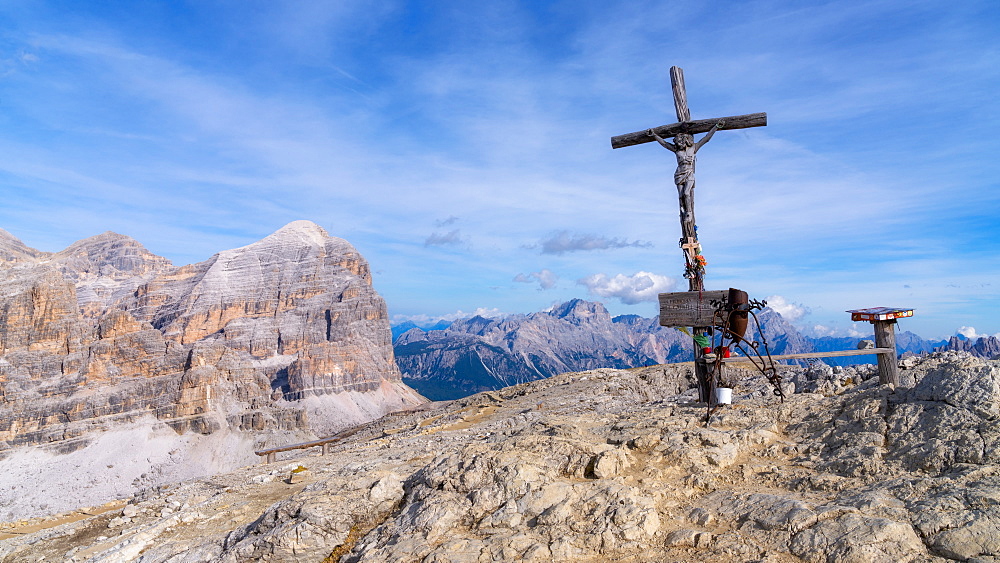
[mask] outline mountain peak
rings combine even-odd
[[[53,259],[69,277],[75,281],[80,281],[81,277],[104,275],[116,279],[121,279],[133,276],[149,276],[172,268],[172,263],[167,259],[151,252],[135,239],[112,231],[106,231],[100,234],[76,241],[65,249],[54,254]]]
[[[6,230],[0,229],[0,262],[5,262],[10,263],[34,260],[47,254],[43,252],[27,246],[19,239]]]
[[[578,319],[582,320],[597,316],[610,316],[604,305],[598,302],[592,302],[576,298],[553,307],[550,314],[558,318],[569,319]]]
[[[328,232],[323,228],[314,222],[307,220],[297,220],[287,224],[276,231],[267,238],[274,237],[279,237],[283,238],[294,237],[314,242],[318,244],[323,244],[327,239],[331,238]]]

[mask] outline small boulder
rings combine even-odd
[[[624,472],[631,464],[625,452],[619,449],[613,449],[601,453],[596,456],[593,461],[593,474],[596,479],[605,479],[617,476]]]
[[[701,530],[685,528],[673,531],[666,536],[665,543],[666,547],[705,547],[711,540],[712,534]]]
[[[297,484],[305,481],[310,475],[310,471],[306,468],[302,466],[298,466],[298,467],[292,470],[287,480],[288,484]]]

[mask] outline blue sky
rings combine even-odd
[[[929,337],[1000,333],[1000,108],[1000,4],[994,1],[746,2],[314,2],[251,1],[93,2],[4,0],[0,10],[0,226],[37,249],[55,251],[107,229],[128,235],[181,266],[257,240],[294,220],[309,219],[352,243],[367,257],[394,319],[429,318],[475,312],[533,312],[573,297],[602,300],[613,313],[656,314],[655,292],[685,289],[672,154],[652,143],[612,151],[609,137],[675,121],[667,71],[672,64],[684,68],[693,119],[767,111],[768,127],[720,132],[698,155],[696,210],[711,290],[737,287],[770,301],[815,334],[846,334],[869,329],[849,322],[845,309],[904,305],[917,311],[899,327]]]

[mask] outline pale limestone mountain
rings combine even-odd
[[[74,283],[81,312],[87,318],[97,317],[118,301],[126,298],[140,286],[156,276],[173,269],[173,264],[167,259],[153,254],[137,241],[127,236],[108,231],[99,235],[78,241],[61,251],[46,258],[61,271],[66,279]]]
[[[4,264],[9,265],[16,263],[27,262],[33,262],[49,254],[27,246],[21,241],[12,235],[4,229],[0,229],[0,265]]]
[[[304,439],[325,435],[398,409],[419,404],[425,400],[402,383],[394,361],[385,303],[372,287],[367,261],[349,244],[308,221],[297,221],[256,243],[217,254],[205,262],[176,268],[128,237],[109,232],[81,241],[58,253],[35,252],[6,233],[0,233],[0,343],[0,456],[16,455],[19,448],[38,446],[63,453],[96,444],[101,434],[138,424],[171,429],[182,435],[192,432],[208,441],[229,441],[229,456],[199,470],[206,472],[251,462],[253,447],[294,438]],[[177,466],[150,479],[161,483],[177,476]]]

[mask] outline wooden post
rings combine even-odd
[[[888,350],[877,354],[877,359],[880,384],[891,384],[895,386],[899,385],[899,377],[894,330],[897,319],[902,318],[913,317],[914,309],[902,308],[878,307],[864,309],[848,310],[852,321],[870,321],[874,326],[876,348]]]
[[[881,385],[890,384],[897,387],[900,383],[896,353],[896,347],[894,331],[896,320],[879,320],[873,321],[876,347],[891,349],[892,353],[881,353],[877,355],[877,360],[879,377],[879,381]]]
[[[682,247],[689,269],[687,273],[691,274],[690,265],[695,255],[700,254],[700,246],[698,242],[693,205],[693,199],[686,205],[682,195],[681,200],[682,211],[681,220]],[[686,94],[686,88],[682,69],[673,65],[669,71],[676,115],[679,123],[689,122],[691,117]],[[704,360],[704,351],[695,343],[694,350],[695,361],[694,368],[699,391],[699,400],[710,404],[713,399],[714,387],[708,366]],[[699,275],[689,275],[689,292],[700,292],[704,290],[703,278]],[[709,334],[710,327],[702,326],[692,326],[692,335],[704,336]],[[683,243],[688,244],[686,249]]]
[[[760,113],[697,121],[692,121],[687,99],[683,70],[673,65],[669,72],[677,119],[676,123],[618,136],[612,138],[612,148],[620,148],[654,141],[675,154],[677,161],[677,169],[674,176],[679,198],[681,227],[681,245],[686,261],[685,277],[689,280],[689,291],[702,293],[705,261],[698,241],[694,210],[694,190],[695,154],[719,130],[766,126],[766,114]],[[712,402],[716,376],[704,361],[704,353],[700,346],[695,345],[695,373],[699,389],[699,397],[702,402]],[[698,336],[708,335],[712,329],[710,324],[691,325],[692,334]],[[698,133],[707,134],[695,143],[692,135]],[[674,137],[673,144],[662,137]]]

